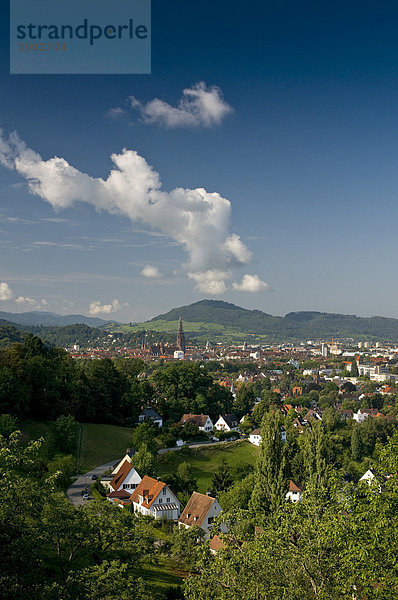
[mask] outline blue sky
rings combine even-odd
[[[7,12],[2,13],[0,76],[0,124],[6,135],[15,130],[28,147],[41,155],[43,163],[57,155],[77,170],[78,191],[82,174],[106,180],[113,165],[110,155],[134,150],[148,164],[159,174],[165,206],[165,225],[158,215],[133,220],[129,192],[117,189],[117,209],[109,212],[112,190],[98,203],[94,183],[85,202],[68,195],[69,180],[61,182],[62,198],[53,189],[52,171],[46,172],[40,194],[28,191],[27,181],[37,177],[39,162],[25,175],[14,168],[0,167],[0,283],[0,310],[19,312],[37,308],[60,313],[90,313],[125,321],[136,321],[209,296],[278,315],[295,310],[317,310],[364,315],[398,316],[397,250],[398,62],[398,8],[395,2],[304,3],[248,1],[242,6],[222,1],[189,2],[152,0],[152,75],[8,75]],[[209,219],[193,231],[194,244],[188,248],[182,233],[188,222],[175,207],[191,197],[176,198],[174,188],[203,189],[231,202],[230,224],[221,214],[214,229]],[[225,108],[219,119],[205,122],[211,111],[178,116],[178,126],[170,126],[171,107],[177,107],[184,89],[193,90],[202,81]],[[154,115],[150,102],[156,98],[170,105]],[[242,280],[247,275],[257,276],[257,280]],[[44,183],[52,189],[43,193]]]

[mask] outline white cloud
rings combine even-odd
[[[11,289],[8,284],[4,282],[0,282],[0,301],[5,301],[10,300],[13,296],[12,290]]]
[[[229,252],[236,258],[237,262],[243,264],[247,264],[251,262],[252,258],[252,254],[241,240],[237,234],[233,234],[226,239],[224,244],[224,248]]]
[[[132,108],[137,110],[145,123],[162,125],[168,128],[204,126],[209,127],[220,124],[226,115],[232,112],[231,106],[225,102],[220,88],[216,86],[208,87],[204,82],[200,82],[190,88],[184,89],[181,98],[176,107],[171,105],[164,101],[156,98],[146,103],[142,103],[133,96],[129,98],[130,104]]]
[[[268,284],[260,279],[258,275],[245,274],[243,277],[241,282],[239,283],[234,282],[232,285],[234,289],[238,291],[249,292],[253,293],[267,290],[269,288]]]
[[[25,305],[38,310],[43,309],[48,306],[48,301],[45,299],[41,299],[39,300],[34,298],[28,297],[18,296],[15,300],[16,303],[21,305]]]
[[[215,295],[220,295],[225,293],[227,289],[225,282],[231,275],[232,273],[218,270],[210,270],[200,273],[188,273],[189,278],[195,280],[196,284],[196,289],[201,292],[210,294]]]
[[[154,279],[160,278],[164,275],[159,271],[158,267],[151,265],[145,265],[141,271],[142,275],[148,278],[156,278]]]
[[[101,305],[99,300],[91,302],[89,306],[89,315],[109,314],[113,313],[119,310],[124,307],[129,306],[126,303],[121,306],[120,302],[116,299],[110,304]]]
[[[159,231],[179,245],[186,251],[188,259],[183,265],[183,269],[196,284],[197,289],[220,295],[226,290],[225,280],[230,277],[232,268],[247,263],[251,260],[251,254],[238,235],[230,232],[231,203],[216,192],[208,192],[203,188],[190,189],[176,188],[168,192],[162,190],[159,174],[135,151],[123,149],[122,153],[111,156],[114,166],[107,179],[94,178],[70,165],[65,159],[57,157],[46,160],[23,143],[14,132],[7,140],[0,132],[0,163],[22,175],[28,182],[30,192],[46,200],[57,210],[68,208],[79,202],[89,203],[97,210],[125,216],[135,223],[146,226],[151,230]],[[49,245],[55,242],[40,242],[41,245]]]
[[[109,110],[106,115],[107,117],[112,119],[116,119],[120,118],[126,114],[126,111],[120,107],[114,107]]]
[[[19,304],[25,304],[32,305],[32,306],[36,304],[36,300],[32,298],[28,297],[18,296],[15,300],[16,303]]]

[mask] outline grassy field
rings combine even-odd
[[[196,449],[191,449],[188,454],[178,451],[168,453],[159,457],[158,472],[161,477],[170,473],[174,472],[180,463],[185,461],[192,467],[193,473],[198,483],[198,491],[204,493],[211,488],[211,483],[212,475],[217,469],[223,459],[233,468],[246,464],[254,465],[260,449],[246,441],[219,444],[211,447],[204,447]]]
[[[26,441],[35,440],[47,434],[50,430],[52,422],[35,421],[28,420],[30,421],[23,421],[17,426],[22,432]]]
[[[85,472],[97,466],[122,457],[125,453],[126,449],[131,446],[132,428],[115,426],[113,425],[84,423],[80,425],[82,429],[80,460],[80,471]]]
[[[184,578],[187,577],[188,573],[181,569],[176,562],[176,561],[169,557],[163,555],[159,557],[157,564],[145,564],[141,565],[137,575],[145,580],[151,590],[155,593],[165,593],[170,586],[178,586],[182,584]]]

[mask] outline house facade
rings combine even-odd
[[[206,415],[200,414],[201,415],[189,414],[184,414],[180,422],[183,424],[188,423],[192,423],[196,425],[201,432],[209,433],[213,431],[213,424],[209,416],[210,415]]]
[[[219,418],[213,427],[219,431],[236,431],[238,428],[238,418],[233,413],[228,415],[220,415]]]
[[[180,528],[184,527],[187,529],[193,526],[197,526],[204,530],[207,535],[209,534],[214,519],[221,513],[222,509],[217,499],[207,495],[196,492],[193,492],[185,508],[178,521],[178,525]]]
[[[125,460],[124,462],[112,479],[109,484],[109,488],[110,492],[114,492],[124,490],[130,494],[137,488],[141,481],[141,477],[128,460]]]
[[[259,447],[262,439],[261,436],[261,429],[256,429],[252,431],[249,437],[249,441],[253,444]]]
[[[180,503],[178,499],[166,483],[148,476],[144,476],[139,485],[130,496],[130,500],[133,506],[134,512],[140,514],[147,516],[151,516],[156,519],[160,519],[164,518],[173,520],[177,520],[180,515]]]
[[[156,425],[160,428],[162,427],[163,423],[162,418],[157,412],[150,408],[148,408],[143,410],[140,414],[138,418],[139,423],[142,423],[146,421],[151,422],[155,425]]]
[[[303,489],[300,485],[296,484],[293,480],[290,480],[289,485],[289,489],[285,496],[286,500],[290,500],[291,502],[296,503],[301,502],[302,499]]]
[[[251,432],[251,433],[249,437],[249,441],[253,444],[257,446],[260,446],[262,440],[261,433],[261,429],[256,429]],[[287,435],[286,430],[282,425],[280,429],[281,433],[281,438],[282,442],[286,442],[287,438]]]

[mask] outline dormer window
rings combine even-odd
[[[188,520],[191,516],[191,513],[187,513],[186,519],[187,518]]]

